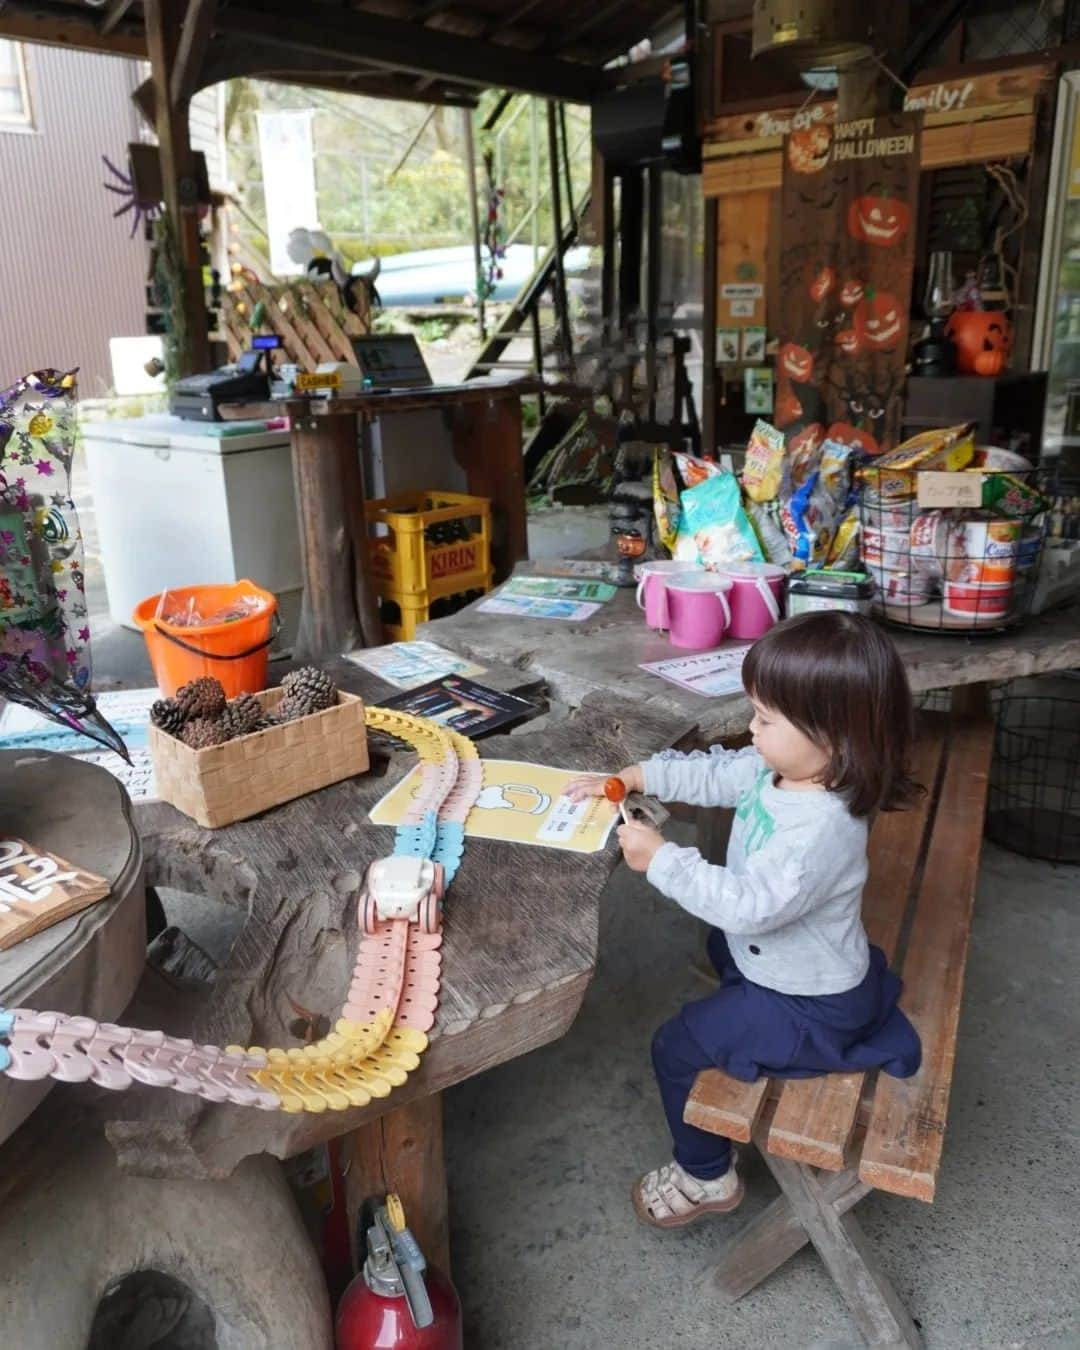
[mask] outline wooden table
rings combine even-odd
[[[578,1010],[596,962],[599,895],[619,856],[613,840],[605,851],[588,856],[472,839],[447,899],[442,992],[437,1022],[419,1070],[387,1100],[344,1113],[289,1115],[213,1105],[177,1094],[134,1090],[117,1099],[108,1131],[125,1167],[155,1175],[224,1176],[250,1154],[266,1151],[283,1158],[352,1131],[349,1192],[356,1205],[368,1194],[399,1190],[429,1257],[442,1265],[447,1256],[440,1093],[451,1085],[564,1034]],[[333,1020],[345,997],[356,948],[355,896],[368,863],[392,850],[392,832],[368,824],[368,809],[416,762],[413,753],[386,751],[371,773],[288,804],[261,818],[206,832],[163,803],[144,805],[137,812],[150,884],[204,894],[245,911],[248,919],[215,983],[195,1006],[185,1034],[200,1042],[294,1046],[292,1001]],[[534,729],[480,742],[483,755],[576,768],[632,761],[666,746],[689,744],[694,726],[678,714],[587,702],[573,716],[552,714]],[[342,685],[376,704],[390,687],[353,665],[335,667]],[[535,677],[497,670],[488,679],[527,695],[537,690]]]
[[[750,702],[741,694],[706,699],[640,669],[640,664],[680,656],[665,637],[647,629],[631,589],[621,591],[589,620],[579,624],[483,614],[475,604],[450,617],[420,627],[417,634],[483,663],[500,662],[544,679],[554,697],[575,708],[590,696],[616,696],[695,721],[705,745],[746,732],[750,721]],[[1080,604],[1034,618],[1023,629],[1001,636],[959,637],[892,630],[914,692],[990,682],[1080,667]],[[544,575],[544,562],[522,564],[520,571]]]
[[[360,425],[390,415],[437,410],[449,421],[453,457],[466,474],[467,492],[492,500],[492,559],[496,581],[502,581],[528,552],[521,429],[521,396],[535,386],[531,380],[475,380],[462,384],[337,398],[296,399],[283,403],[239,405],[221,410],[224,417],[290,416],[296,501],[305,583],[297,654],[311,661],[334,655],[358,645],[377,645],[383,641],[373,590],[366,579],[364,564],[363,488],[358,451]],[[448,483],[433,482],[422,486],[447,489]]]

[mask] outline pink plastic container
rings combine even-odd
[[[667,584],[674,576],[703,571],[694,560],[652,560],[641,564],[635,570],[638,577],[637,605],[644,610],[646,623],[651,628],[659,631],[669,629],[669,618],[666,592]]]
[[[670,626],[669,637],[673,646],[701,650],[718,646],[728,630],[731,618],[729,599],[733,584],[728,577],[702,571],[670,577],[666,584],[666,595]]]
[[[733,583],[729,597],[731,614],[728,637],[743,640],[757,640],[781,618],[780,599],[785,577],[784,569],[774,564],[751,562],[729,565],[721,573]]]

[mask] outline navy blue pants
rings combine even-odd
[[[683,1109],[695,1079],[700,1070],[714,1066],[743,1081],[753,1081],[762,1076],[806,1077],[879,1068],[897,1077],[908,1077],[920,1067],[921,1049],[917,1034],[896,1003],[902,988],[880,949],[872,946],[869,971],[860,985],[842,994],[819,996],[786,995],[751,982],[734,965],[723,931],[712,929],[708,939],[708,955],[722,982],[718,992],[690,1004],[657,1031],[652,1042],[653,1066],[674,1145],[674,1158],[688,1173],[703,1180],[721,1177],[730,1166],[731,1146],[727,1139],[683,1122]]]

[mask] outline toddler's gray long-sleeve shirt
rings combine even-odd
[[[716,748],[687,755],[666,752],[643,763],[645,791],[659,799],[709,807],[734,807],[736,811],[725,867],[708,864],[697,849],[665,843],[652,859],[646,876],[654,886],[689,912],[724,931],[734,960],[743,975],[760,985],[791,995],[825,995],[845,992],[860,984],[869,967],[869,948],[859,909],[867,876],[867,822],[851,816],[842,797],[829,791],[784,791],[775,786],[772,773],[753,748],[733,752]]]

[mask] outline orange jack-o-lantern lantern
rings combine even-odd
[[[866,346],[875,350],[890,351],[896,348],[903,332],[904,318],[900,303],[893,294],[868,287],[863,300],[856,306],[854,320],[856,330],[860,332]]]
[[[953,313],[946,326],[946,334],[953,342],[957,351],[957,368],[961,373],[999,374],[1014,341],[1011,324],[1007,316],[999,311],[958,310]],[[1001,362],[997,369],[993,369],[994,362],[984,361],[981,371],[977,360],[982,354],[1001,354]]]

